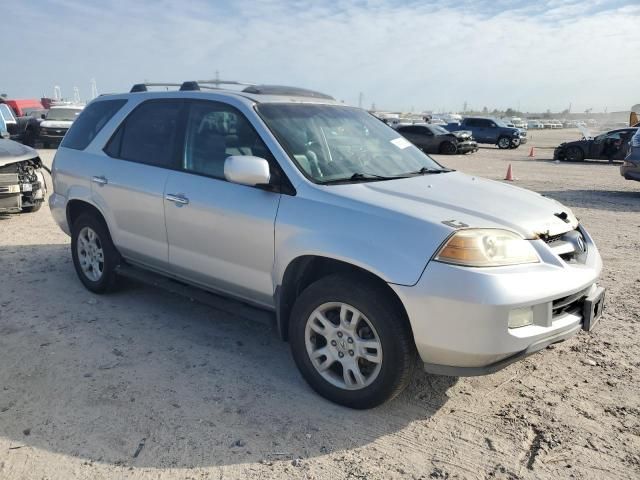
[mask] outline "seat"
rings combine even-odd
[[[193,143],[191,151],[191,158],[188,159],[187,167],[191,170],[200,173],[220,178],[224,178],[224,165],[226,157],[226,146],[225,137],[214,129],[205,129],[195,135],[193,139]]]

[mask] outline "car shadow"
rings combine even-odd
[[[640,212],[640,191],[621,191],[599,190],[595,189],[593,190],[571,190],[549,191],[540,191],[539,193],[559,201],[572,207],[612,211],[631,212]]]
[[[83,288],[73,271],[68,244],[0,246],[0,267],[6,280],[0,286],[0,432],[14,448],[33,447],[97,462],[136,467],[192,467],[312,457],[367,445],[380,437],[400,431],[413,422],[429,419],[448,401],[448,391],[458,379],[428,375],[418,370],[409,388],[393,401],[369,411],[350,410],[325,400],[312,391],[298,373],[286,343],[281,341],[270,326],[128,279],[117,292],[106,295],[94,295]]]

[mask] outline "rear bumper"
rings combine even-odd
[[[620,173],[625,179],[629,180],[633,180],[640,181],[640,165],[627,164],[623,164],[620,168]]]
[[[49,196],[49,205],[51,214],[55,221],[58,225],[66,234],[70,236],[71,234],[67,219],[66,211],[66,207],[67,199],[63,196],[54,192]]]
[[[584,298],[599,290],[596,283],[602,267],[600,256],[590,237],[585,233],[589,253],[584,264],[569,265],[549,251],[542,240],[533,241],[540,254],[546,248],[542,263],[509,267],[483,268],[467,268],[432,261],[428,265],[418,283],[412,287],[391,285],[402,301],[408,314],[418,352],[428,372],[452,375],[477,375],[494,372],[515,361],[542,349],[551,344],[574,336],[582,327]],[[518,328],[508,328],[509,314],[513,309],[532,308],[533,324]],[[575,296],[567,308],[557,308],[565,298]]]

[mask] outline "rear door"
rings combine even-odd
[[[177,150],[180,143],[179,118],[183,111],[184,103],[176,98],[144,101],[130,113],[111,138],[104,150],[105,154],[97,158],[92,167],[92,194],[96,202],[110,217],[110,227],[114,243],[125,257],[153,269],[164,271],[168,270],[168,246],[164,215],[164,190],[170,168],[174,168],[177,163]]]
[[[252,155],[267,159],[275,169],[275,161],[254,129],[241,112],[226,103],[210,101],[190,101],[187,119],[184,147],[180,154],[179,170],[170,172],[166,185],[164,205],[169,247],[169,260],[172,273],[191,282],[267,306],[273,306],[273,283],[271,274],[274,260],[274,229],[280,194],[253,187],[228,182],[224,176],[224,162],[229,155]]]

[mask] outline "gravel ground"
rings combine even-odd
[[[594,333],[579,335],[490,376],[475,378],[438,377],[417,372],[410,388],[392,402],[371,411],[353,411],[329,403],[312,392],[299,375],[287,348],[268,327],[237,312],[217,309],[130,280],[116,293],[100,297],[87,292],[76,278],[70,258],[69,240],[55,225],[46,206],[35,214],[0,216],[0,440],[0,479],[231,479],[287,478],[376,479],[478,478],[638,478],[640,474],[640,375],[639,317],[640,184],[622,179],[617,167],[603,162],[558,165],[551,160],[553,144],[579,136],[576,131],[531,132],[532,142],[516,150],[502,151],[490,147],[468,156],[438,157],[445,165],[477,175],[500,180],[511,162],[517,185],[548,195],[570,205],[597,241],[605,263],[601,282],[608,290],[608,308]],[[537,146],[535,158],[527,157],[531,145]],[[50,163],[53,150],[41,152]]]

